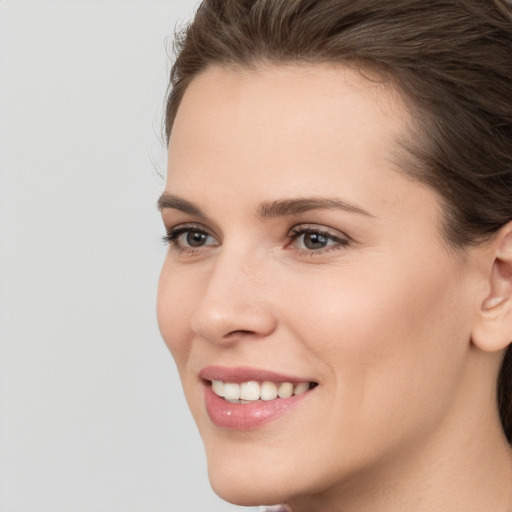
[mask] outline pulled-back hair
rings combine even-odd
[[[195,77],[211,65],[254,67],[268,63],[335,63],[375,72],[406,98],[417,131],[404,146],[410,158],[403,162],[403,171],[433,188],[444,200],[445,236],[451,246],[462,249],[488,239],[512,219],[512,5],[505,0],[203,0],[191,24],[176,37],[176,58],[171,73],[165,123],[166,135],[168,141],[179,105],[188,86]],[[502,424],[508,439],[512,442],[512,350],[508,347],[498,379],[497,394]]]

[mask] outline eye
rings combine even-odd
[[[186,245],[192,247],[200,247],[207,244],[208,239],[208,235],[206,233],[198,231],[192,231],[190,230],[181,234],[178,238],[181,245]]]
[[[181,251],[192,251],[195,249],[200,249],[207,246],[215,246],[219,245],[218,241],[213,236],[203,229],[196,226],[177,226],[169,231],[163,238],[164,243],[168,244]]]
[[[311,250],[315,250],[322,249],[326,247],[335,243],[331,238],[321,233],[317,232],[309,232],[301,235],[297,240],[303,248]]]
[[[306,253],[313,254],[323,253],[331,250],[342,249],[349,245],[349,239],[339,232],[333,233],[321,227],[308,225],[301,225],[293,228],[290,234],[292,241],[288,246],[302,254]]]

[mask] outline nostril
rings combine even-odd
[[[246,335],[255,335],[256,333],[252,331],[248,330],[235,330],[230,332],[225,336],[228,337],[232,337],[240,335],[248,336]]]

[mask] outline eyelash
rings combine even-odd
[[[345,249],[350,245],[350,241],[347,236],[343,238],[335,235],[328,231],[314,225],[301,224],[292,228],[286,238],[291,238],[291,242],[296,242],[301,237],[310,234],[320,235],[330,241],[335,242],[334,244],[323,247],[325,248],[315,250],[311,249],[298,249],[300,248],[289,249],[302,256],[315,256],[324,254],[333,251]]]
[[[193,232],[201,234],[208,236],[212,236],[207,231],[196,225],[182,225],[174,228],[168,231],[162,238],[163,243],[170,246],[179,253],[185,252],[189,254],[193,254],[202,251],[204,246],[202,247],[195,248],[183,245],[179,242],[179,238],[184,234],[189,232]]]
[[[319,235],[334,243],[323,248],[315,250],[311,249],[294,248],[287,250],[292,250],[297,254],[301,256],[315,256],[327,253],[332,251],[344,249],[349,246],[351,242],[348,237],[344,238],[335,235],[324,229],[315,226],[315,225],[302,224],[293,227],[286,236],[286,240],[291,240],[287,244],[287,248],[302,237],[311,234]],[[197,225],[182,225],[169,230],[162,238],[163,243],[170,246],[180,254],[184,252],[190,255],[203,251],[205,246],[200,246],[196,248],[185,245],[179,242],[179,238],[185,233],[192,232],[208,236],[213,236],[208,231]]]

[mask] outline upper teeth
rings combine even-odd
[[[294,384],[290,382],[284,382],[278,383],[267,381],[260,383],[256,381],[251,381],[240,383],[235,383],[212,380],[212,388],[215,394],[230,401],[256,401],[260,399],[264,401],[272,400],[278,398],[286,398],[306,392],[309,388],[309,382],[304,382]]]

